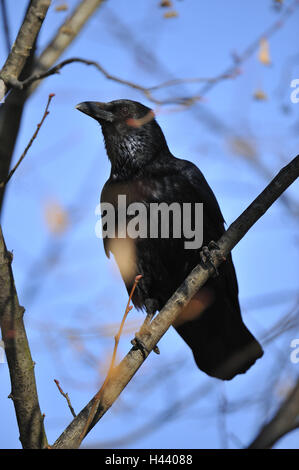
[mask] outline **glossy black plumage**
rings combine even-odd
[[[207,245],[212,240],[217,241],[224,231],[224,221],[217,200],[200,170],[189,161],[176,158],[170,152],[161,128],[152,117],[148,108],[139,103],[128,100],[119,100],[108,103],[89,102],[78,105],[78,109],[94,118],[101,124],[108,156],[111,162],[111,174],[102,191],[101,202],[110,202],[116,208],[118,194],[126,195],[128,205],[133,202],[143,202],[148,209],[152,202],[203,203],[203,244]],[[232,379],[236,374],[245,372],[263,353],[259,344],[243,323],[239,306],[237,279],[230,254],[227,259],[219,268],[219,276],[208,280],[206,284],[190,304],[191,320],[185,315],[174,325],[177,331],[191,348],[198,367],[210,375],[223,379]],[[173,293],[191,271],[200,261],[199,250],[187,249],[183,246],[185,239],[181,238],[138,238],[133,241],[133,249],[124,244],[124,240],[104,240],[106,254],[113,252],[129,293],[136,274],[143,275],[133,297],[133,303],[138,308],[144,308],[148,311],[160,310]],[[198,311],[205,310],[197,316],[197,306],[201,306]]]

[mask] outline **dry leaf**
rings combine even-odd
[[[47,227],[52,234],[56,235],[60,235],[66,231],[69,225],[69,218],[68,214],[65,209],[61,207],[61,205],[56,202],[47,202],[45,206],[44,215]]]
[[[178,12],[174,10],[166,12],[165,12],[163,16],[165,17],[163,18],[173,18],[178,16]]]
[[[172,7],[172,2],[169,0],[163,0],[160,2],[160,6],[163,7]]]
[[[267,65],[271,64],[271,62],[269,50],[269,44],[267,39],[265,38],[261,38],[260,43],[259,51],[258,56],[259,60],[262,64]]]
[[[241,155],[242,156],[246,158],[251,160],[255,160],[257,157],[256,147],[254,142],[248,139],[241,137],[235,136],[229,140],[229,145],[231,152],[239,156]]]
[[[253,95],[254,99],[261,101],[265,100],[269,99],[268,98],[265,92],[261,89],[257,89],[254,93]]]
[[[63,11],[67,11],[69,7],[68,4],[64,3],[59,5],[58,4],[55,8],[55,11],[59,12]]]

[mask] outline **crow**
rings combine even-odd
[[[192,248],[186,247],[186,235],[175,236],[174,230],[168,232],[169,238],[162,236],[162,221],[158,221],[158,236],[152,238],[147,227],[146,236],[130,237],[128,233],[117,233],[120,209],[118,204],[120,195],[125,196],[126,210],[131,204],[142,203],[147,210],[154,204],[166,203],[168,208],[175,202],[182,209],[186,203],[192,204],[191,221],[194,227],[196,203],[202,203],[203,210],[202,227],[202,245],[206,247],[211,242],[219,239],[225,230],[223,217],[215,196],[202,173],[192,162],[172,156],[162,130],[156,120],[153,111],[139,102],[123,99],[106,102],[83,102],[75,106],[78,110],[95,119],[101,126],[107,154],[111,164],[111,173],[101,192],[101,204],[108,204],[115,209],[116,221],[115,231],[109,232],[110,236],[103,238],[106,255],[113,254],[127,289],[130,294],[136,275],[142,275],[132,298],[135,307],[146,311],[149,320],[161,309],[195,266],[199,263],[209,263],[208,256],[204,256],[200,247]],[[191,349],[197,366],[210,376],[228,381],[238,374],[244,373],[264,354],[261,346],[243,323],[238,298],[238,285],[232,258],[230,253],[224,262],[219,266],[217,274],[208,280],[182,311],[173,326]],[[125,215],[126,228],[133,217],[131,212]],[[151,223],[151,216],[147,215],[145,221]]]

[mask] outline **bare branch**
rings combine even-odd
[[[0,182],[0,189],[4,187],[8,182],[11,178],[18,167],[22,161],[25,157],[34,140],[35,140],[44,121],[49,113],[48,109],[51,101],[52,99],[55,95],[54,94],[50,94],[48,98],[48,101],[42,118],[39,124],[37,124],[37,128],[26,147],[24,151],[19,159],[16,164],[9,173],[7,177],[4,181]]]
[[[0,101],[3,99],[9,88],[7,84],[12,80],[18,79],[33,46],[35,40],[38,34],[47,12],[51,2],[51,0],[32,0],[32,1],[16,39],[4,65],[0,73]]]
[[[66,394],[62,389],[60,385],[58,380],[54,379],[54,383],[55,383],[58,389],[61,394],[66,400],[69,408],[74,418],[75,416],[76,418],[76,414],[72,405],[70,399],[67,392]]]
[[[94,418],[98,403],[100,402],[101,396],[102,393],[111,376],[115,363],[116,355],[119,342],[124,325],[127,317],[129,313],[133,307],[130,305],[132,297],[139,281],[142,277],[142,275],[137,275],[130,293],[123,318],[117,334],[115,337],[115,343],[114,347],[111,361],[108,372],[100,391],[98,393],[85,425],[85,426],[80,436],[80,443],[84,438],[85,436],[90,424]]]
[[[223,75],[231,75],[236,73],[239,69],[240,65],[249,59],[254,53],[258,49],[261,39],[268,39],[280,29],[294,12],[299,5],[299,0],[294,0],[284,11],[279,19],[272,24],[267,30],[254,41],[244,50],[242,54],[234,56],[234,64],[226,69],[222,74]],[[205,84],[199,92],[200,96],[208,92],[215,85],[222,79],[220,74],[219,79],[212,82],[208,82],[206,85]]]
[[[34,363],[32,360],[23,320],[23,315],[25,310],[19,303],[17,294],[14,283],[13,275],[11,267],[12,257],[12,253],[7,251],[4,239],[0,227],[0,279],[1,283],[0,298],[0,322],[10,375],[12,388],[9,397],[13,400],[20,433],[20,438],[23,448],[42,448],[48,446],[43,423],[44,419],[40,409],[37,392],[34,371]]]
[[[140,339],[146,348],[145,352],[132,348],[118,366],[114,369],[108,382],[85,407],[70,424],[54,444],[53,448],[77,448],[80,444],[80,438],[95,402],[101,396],[100,402],[97,406],[97,413],[88,430],[88,433],[115,401],[161,338],[172,324],[183,308],[203,285],[214,271],[213,267],[205,269],[199,264],[193,270],[156,317],[151,322],[146,335],[141,335]],[[299,176],[299,154],[286,166],[278,174],[265,189],[235,221],[217,242],[219,250],[211,250],[212,263],[217,267],[234,247],[275,201]],[[243,360],[243,357],[238,359]]]
[[[89,19],[104,2],[104,0],[82,0],[71,15],[62,25],[57,32],[38,59],[35,72],[38,73],[43,72],[51,68],[76,37]],[[39,84],[37,82],[31,87],[30,92],[34,91]]]
[[[150,87],[146,87],[132,81],[123,79],[117,76],[111,74],[98,62],[86,59],[74,57],[76,58],[70,58],[63,61],[46,71],[36,72],[23,81],[15,80],[10,80],[10,85],[14,88],[21,90],[29,86],[33,83],[55,74],[59,73],[62,68],[72,63],[81,63],[90,66],[94,66],[99,72],[103,74],[106,79],[110,80],[137,90],[143,93],[147,99],[158,105],[169,104],[175,103],[189,105],[200,99],[200,96],[193,96],[188,98],[184,97],[180,97],[169,99],[159,100],[153,96],[152,92],[164,88],[172,86],[176,84],[205,82],[212,83],[222,80],[235,78],[237,74],[233,75],[221,75],[220,77],[200,78],[175,79],[155,85]]]
[[[289,432],[299,427],[299,380],[270,422],[264,426],[249,447],[251,449],[261,449],[270,448],[282,437]]]
[[[104,75],[106,79],[111,80],[139,91],[150,101],[157,105],[178,104],[187,107],[191,106],[198,101],[215,85],[227,79],[233,79],[241,74],[240,65],[249,59],[259,46],[261,38],[269,38],[284,25],[287,19],[292,15],[299,4],[299,0],[294,0],[294,2],[285,10],[280,19],[273,24],[265,31],[244,50],[242,54],[234,57],[234,63],[230,66],[222,73],[214,77],[200,77],[176,79],[168,80],[154,86],[146,87],[132,81],[123,79],[117,76],[110,74],[102,65],[97,62],[81,58],[71,58],[65,60],[53,67],[52,66],[68,44],[60,39],[61,33],[67,31],[73,21],[73,18],[84,16],[78,7],[72,16],[60,29],[58,33],[41,56],[37,68],[33,74],[24,81],[12,80],[10,85],[18,89],[22,89],[32,85],[31,89],[34,90],[37,85],[36,82],[59,72],[65,66],[72,63],[80,63],[93,66]],[[164,88],[188,83],[205,83],[199,92],[191,96],[176,97],[161,100],[154,97],[153,92]],[[87,14],[84,9],[83,13]]]

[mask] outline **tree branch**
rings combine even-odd
[[[37,61],[35,73],[41,73],[51,68],[75,38],[95,11],[104,3],[104,0],[82,0],[68,19],[64,22],[48,45],[41,54]],[[35,83],[30,89],[30,93],[32,93],[40,83]]]
[[[23,68],[33,46],[35,40],[38,34],[47,12],[51,2],[51,0],[32,0],[32,1],[12,48],[0,73],[0,101],[3,99],[9,88],[8,84],[10,81],[17,80]]]
[[[270,422],[264,426],[249,447],[249,449],[261,449],[270,448],[282,437],[289,432],[299,427],[299,379],[297,383]]]
[[[74,418],[75,416],[76,418],[76,414],[72,405],[70,399],[67,392],[66,394],[62,389],[60,385],[58,380],[54,379],[54,383],[55,383],[58,389],[61,394],[66,400],[69,408]]]
[[[53,445],[54,448],[79,448],[81,436],[95,401],[98,403],[96,415],[89,428],[88,433],[115,401],[145,360],[147,356],[172,324],[183,308],[191,299],[213,273],[214,268],[204,269],[201,265],[197,265],[160,312],[153,320],[148,329],[149,335],[141,335],[141,340],[149,352],[131,349],[122,361],[112,372],[109,380],[106,384],[85,407],[70,424]],[[217,243],[219,250],[211,250],[212,262],[218,266],[234,247],[275,201],[299,176],[299,154],[285,167],[279,173],[265,189],[236,220],[230,226]]]
[[[25,157],[33,142],[36,138],[43,123],[49,113],[48,109],[51,101],[52,99],[55,95],[54,94],[50,94],[48,98],[47,104],[41,120],[37,126],[37,127],[34,133],[22,154],[15,165],[11,170],[8,175],[4,180],[0,182],[0,191],[6,185],[11,178],[22,161]]]
[[[220,76],[203,78],[205,77],[170,80],[150,87],[146,87],[132,81],[123,79],[122,78],[111,74],[98,62],[78,57],[74,57],[65,60],[45,71],[39,71],[34,73],[23,81],[17,80],[10,81],[10,85],[14,88],[21,90],[25,89],[29,86],[36,82],[52,75],[57,74],[67,65],[74,63],[80,63],[85,65],[94,67],[107,79],[139,91],[143,93],[148,100],[158,105],[173,104],[181,104],[188,106],[201,99],[201,95],[196,95],[189,97],[178,97],[161,100],[158,99],[153,96],[152,92],[163,88],[170,87],[176,84],[191,83],[198,83],[202,82],[209,83],[219,82],[221,80],[231,79],[236,77],[237,73],[229,75],[225,74]]]
[[[23,320],[23,315],[25,310],[19,303],[17,293],[15,287],[11,266],[12,258],[12,253],[7,251],[1,228],[0,226],[0,282],[1,286],[0,295],[0,323],[10,375],[11,383],[11,393],[9,396],[13,401],[20,433],[20,438],[23,448],[42,448],[47,446],[47,440],[44,429],[44,417],[41,413],[37,392],[34,371],[34,363],[32,360]]]

